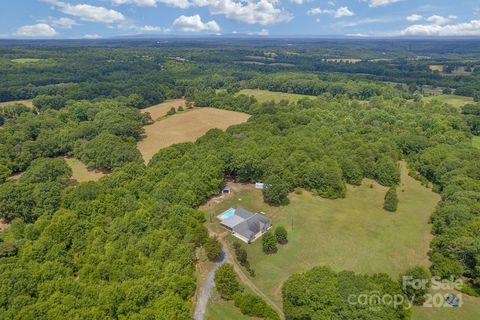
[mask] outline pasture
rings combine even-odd
[[[174,144],[183,142],[194,141],[203,135],[209,130],[215,128],[224,130],[233,125],[247,121],[250,116],[244,113],[211,108],[197,108],[165,118],[145,127],[145,133],[144,138],[136,145],[147,163],[159,150]]]
[[[16,63],[19,64],[29,64],[46,61],[46,59],[32,58],[19,58],[17,59],[12,59],[11,61]]]
[[[437,95],[425,97],[423,98],[425,102],[428,102],[433,100],[437,100],[441,102],[450,104],[456,108],[460,108],[469,103],[473,103],[473,99],[474,98],[455,95],[451,95],[441,94],[442,95]]]
[[[185,108],[186,106],[186,101],[183,99],[175,99],[173,100],[168,100],[162,103],[143,109],[140,111],[150,113],[151,116],[154,121],[158,120],[166,115],[166,114],[172,107],[176,109],[181,106],[181,107]]]
[[[463,304],[461,307],[455,308],[449,306],[433,308],[429,307],[422,307],[418,306],[413,308],[413,320],[478,320],[480,313],[480,298],[473,297],[463,294],[462,296]],[[433,292],[431,293],[435,294],[438,292]]]
[[[97,181],[108,173],[98,170],[88,170],[84,163],[77,159],[65,157],[65,160],[72,170],[72,179],[79,183],[84,182],[93,181]]]
[[[346,199],[329,200],[314,196],[308,192],[291,195],[291,202],[288,206],[274,207],[264,204],[261,191],[255,190],[244,190],[212,208],[208,214],[219,214],[230,207],[241,206],[258,212],[262,211],[272,218],[274,226],[283,225],[289,231],[289,244],[279,247],[278,254],[266,255],[262,252],[261,240],[246,246],[250,263],[258,276],[250,279],[266,294],[281,306],[281,287],[291,274],[305,271],[315,266],[327,265],[336,270],[350,270],[362,273],[384,272],[396,277],[407,268],[417,265],[429,266],[428,254],[431,237],[431,226],[427,223],[440,197],[409,176],[405,164],[402,162],[402,183],[398,190],[400,202],[397,213],[389,213],[383,210],[383,199],[388,188],[379,185],[375,182],[366,179],[360,187],[349,186]],[[228,241],[234,241],[233,236],[229,236]],[[219,224],[214,218],[212,224]]]
[[[241,96],[241,94],[249,96],[253,96],[261,103],[271,101],[279,102],[282,100],[286,100],[290,102],[297,102],[302,99],[307,98],[316,98],[313,96],[303,95],[299,94],[295,94],[279,92],[274,92],[265,90],[251,89],[243,89],[236,94]]]

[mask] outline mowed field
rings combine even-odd
[[[237,95],[244,94],[242,95],[253,96],[260,102],[264,102],[271,101],[279,102],[282,100],[286,100],[290,102],[296,102],[304,98],[316,98],[313,96],[303,95],[278,92],[274,92],[265,90],[249,89],[245,89],[238,92]]]
[[[265,255],[262,251],[262,245],[260,240],[246,247],[251,266],[256,271],[256,277],[251,279],[265,294],[281,306],[281,287],[291,274],[305,271],[315,266],[327,265],[338,271],[347,270],[363,273],[385,272],[396,278],[400,273],[413,266],[420,265],[428,267],[429,263],[427,254],[432,237],[428,220],[440,198],[438,194],[434,193],[409,176],[405,164],[402,162],[402,185],[398,191],[400,201],[397,213],[388,213],[383,208],[383,199],[388,188],[366,179],[360,187],[349,186],[346,199],[329,200],[314,196],[307,192],[300,195],[291,195],[291,202],[288,206],[272,207],[265,204],[259,190],[248,190],[240,191],[231,198],[213,207],[208,214],[218,214],[231,207],[243,207],[256,212],[262,211],[272,218],[273,226],[284,225],[289,233],[289,244],[280,247],[276,255]],[[214,218],[213,225],[210,229],[215,229],[221,226]],[[229,241],[236,239],[229,236]]]
[[[185,108],[187,102],[183,99],[175,99],[173,100],[169,100],[164,102],[141,110],[142,112],[146,112],[150,113],[151,116],[154,121],[158,120],[166,115],[166,114],[172,107],[176,109],[181,106],[181,107]]]
[[[22,104],[29,108],[33,108],[32,100],[18,100],[18,101],[0,102],[0,107],[2,106],[6,106],[18,104]]]
[[[97,181],[108,173],[97,170],[88,170],[84,163],[77,159],[73,158],[67,158],[66,156],[65,160],[72,170],[72,179],[80,183],[83,182],[93,181]]]
[[[476,148],[480,149],[480,136],[474,136],[472,139],[472,145]]]
[[[136,145],[147,163],[159,150],[174,144],[183,142],[194,141],[203,135],[209,130],[215,128],[224,130],[233,125],[242,123],[248,120],[250,116],[248,114],[237,112],[212,108],[198,108],[175,114],[157,121],[151,125],[145,126],[145,137]]]
[[[473,99],[474,98],[455,95],[448,95],[443,94],[439,95],[436,95],[427,97],[423,97],[424,101],[428,102],[433,100],[437,100],[446,103],[450,104],[456,108],[460,108],[469,103],[473,103]]]

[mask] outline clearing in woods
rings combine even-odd
[[[437,100],[444,103],[447,103],[457,108],[460,108],[467,104],[472,103],[473,103],[473,99],[474,98],[455,95],[440,94],[442,95],[437,95],[425,97],[422,99],[427,102],[434,100]]]
[[[29,108],[33,108],[32,100],[20,100],[16,101],[12,101],[4,102],[0,102],[0,107],[3,106],[9,106],[17,104],[22,104]]]
[[[184,108],[186,107],[186,101],[183,99],[175,99],[173,100],[169,100],[159,104],[140,110],[143,112],[149,112],[153,120],[156,121],[165,116],[168,111],[173,107],[177,110],[180,106]]]
[[[428,254],[431,240],[431,227],[428,223],[431,214],[440,199],[439,195],[426,188],[408,175],[406,164],[402,161],[402,182],[397,192],[400,200],[397,213],[386,212],[383,208],[383,199],[388,188],[366,178],[361,186],[348,186],[348,191],[345,199],[330,200],[321,198],[304,191],[302,195],[292,194],[290,204],[286,206],[272,207],[264,203],[261,190],[246,190],[240,191],[211,208],[207,214],[207,224],[210,230],[221,227],[215,218],[209,219],[210,215],[214,216],[231,207],[243,207],[256,212],[264,212],[272,219],[274,227],[282,225],[288,230],[289,244],[279,247],[278,254],[266,255],[262,252],[262,240],[244,246],[247,250],[251,267],[256,271],[256,277],[250,278],[252,282],[278,305],[282,305],[281,292],[282,284],[294,273],[306,271],[315,266],[326,265],[337,271],[350,270],[361,273],[372,273],[385,272],[396,278],[400,273],[413,266],[420,265],[429,266]],[[231,242],[237,239],[230,235],[226,241]]]
[[[198,108],[179,113],[162,119],[144,127],[145,131],[145,137],[136,145],[147,164],[153,156],[161,149],[177,143],[194,141],[205,134],[209,130],[215,128],[226,130],[229,126],[242,123],[248,120],[250,115],[244,113],[218,109],[212,108]]]
[[[236,94],[241,96],[241,94],[249,96],[254,96],[257,100],[257,101],[261,103],[265,102],[270,101],[280,102],[282,100],[286,100],[290,102],[296,102],[304,98],[316,98],[313,96],[287,93],[279,92],[274,92],[265,90],[251,89],[243,89]]]
[[[97,181],[108,173],[98,170],[88,170],[84,163],[77,159],[65,157],[65,160],[72,170],[72,179],[79,183],[84,182],[93,181]]]

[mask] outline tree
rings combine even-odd
[[[65,107],[66,102],[65,98],[59,95],[50,96],[48,95],[40,95],[36,97],[35,97],[32,102],[36,109],[41,110],[41,111],[49,108],[58,110]]]
[[[214,280],[216,288],[222,298],[229,300],[233,299],[235,293],[240,291],[241,289],[239,282],[238,282],[236,274],[232,265],[230,264],[224,264],[219,267],[215,273]]]
[[[338,164],[334,159],[328,158],[324,158],[322,161],[314,162],[309,165],[306,171],[305,182],[308,189],[317,191],[320,196],[327,198],[343,198],[346,194],[346,187],[345,182],[343,179],[342,171]]]
[[[404,293],[410,301],[411,301],[416,305],[422,305],[426,300],[426,295],[428,292],[431,285],[431,276],[429,271],[422,267],[418,266],[412,268],[408,270],[400,276],[400,282]]]
[[[391,212],[395,212],[397,209],[398,203],[398,199],[395,187],[391,187],[387,192],[384,199],[384,209]]]
[[[277,252],[278,251],[277,244],[277,240],[274,235],[270,232],[266,232],[262,237],[262,244],[263,252],[267,254],[273,254]]]
[[[126,141],[119,137],[108,133],[102,133],[93,139],[85,143],[75,151],[76,155],[90,168],[108,169],[109,170],[122,166],[130,162],[141,160],[141,155],[136,146],[134,141]]]
[[[288,234],[286,229],[282,226],[277,226],[275,230],[275,235],[277,243],[282,244],[287,244],[288,242]]]
[[[4,165],[0,165],[0,183],[1,183],[5,182],[8,177],[12,174],[12,172],[8,167]]]
[[[221,259],[222,255],[222,246],[221,244],[216,237],[211,237],[206,240],[204,247],[207,256],[210,261],[218,261]]]
[[[63,158],[40,158],[33,161],[25,173],[20,177],[19,181],[23,183],[39,183],[54,182],[65,183],[72,175],[72,170]]]
[[[289,187],[288,183],[284,182],[280,177],[276,176],[269,176],[265,181],[265,186],[263,190],[262,189],[264,200],[265,202],[278,205],[283,204],[288,204],[289,200],[288,197],[289,191]]]

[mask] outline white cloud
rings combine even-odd
[[[121,13],[115,10],[106,8],[104,7],[88,5],[89,4],[72,4],[60,1],[54,0],[47,0],[48,3],[50,3],[63,13],[73,16],[77,17],[84,21],[88,21],[110,23],[121,21],[125,20],[125,16]]]
[[[265,29],[263,29],[257,32],[251,32],[247,34],[251,35],[267,36],[269,35],[269,30]]]
[[[134,23],[130,21],[123,21],[116,25],[116,29],[117,28],[121,30],[133,30],[139,32],[144,31],[142,32],[147,32],[160,31],[162,28],[159,26],[146,25],[142,26],[137,25]],[[108,26],[113,29],[114,27],[112,26]]]
[[[322,9],[318,7],[317,8],[313,8],[307,11],[307,14],[310,15],[329,14],[337,18],[352,16],[356,14],[347,7],[341,7],[337,9],[333,10],[331,9]]]
[[[86,34],[81,37],[83,39],[98,39],[103,38],[100,35],[96,34]]]
[[[421,15],[416,14],[412,14],[412,15],[406,17],[406,21],[407,20],[410,22],[414,22],[419,21],[423,19],[423,16]]]
[[[49,25],[45,23],[37,23],[39,24],[31,25],[26,25],[18,28],[15,33],[14,35],[16,36],[25,37],[52,37],[56,35],[58,35],[57,34],[56,30]]]
[[[79,24],[74,20],[70,18],[64,17],[60,18],[51,20],[51,24],[54,26],[60,27],[61,28],[70,29],[74,26]]]
[[[401,31],[399,35],[410,36],[480,36],[480,20],[472,20],[472,21],[463,23],[446,25],[429,24],[427,25],[413,25]]]
[[[372,7],[376,7],[389,5],[394,3],[402,1],[403,0],[370,0],[369,2],[369,6]]]
[[[133,4],[141,6],[154,6],[161,3],[181,8],[200,7],[207,7],[212,15],[223,15],[228,18],[250,24],[256,24],[267,25],[282,22],[288,22],[293,18],[291,14],[283,8],[279,8],[280,0],[112,0],[114,4]],[[299,4],[308,2],[308,0],[290,0]]]
[[[444,17],[439,15],[432,15],[426,19],[427,21],[432,23],[436,25],[442,25],[446,24],[451,21],[450,20],[458,18],[455,16]]]
[[[206,23],[202,22],[201,18],[198,14],[191,16],[186,16],[182,15],[176,19],[173,23],[172,27],[180,30],[186,32],[198,32],[210,30],[209,31],[219,32],[220,28],[218,24],[213,20]]]
[[[190,7],[192,4],[188,1],[190,0],[112,0],[112,3],[116,5],[131,4],[137,5],[140,6],[155,6],[158,4],[164,4],[185,9],[186,8]]]
[[[305,4],[305,3],[313,1],[314,0],[290,0],[290,2],[297,4]]]
[[[157,26],[145,25],[140,27],[139,26],[139,30],[149,32],[156,31],[160,31],[161,29],[161,27]]]

